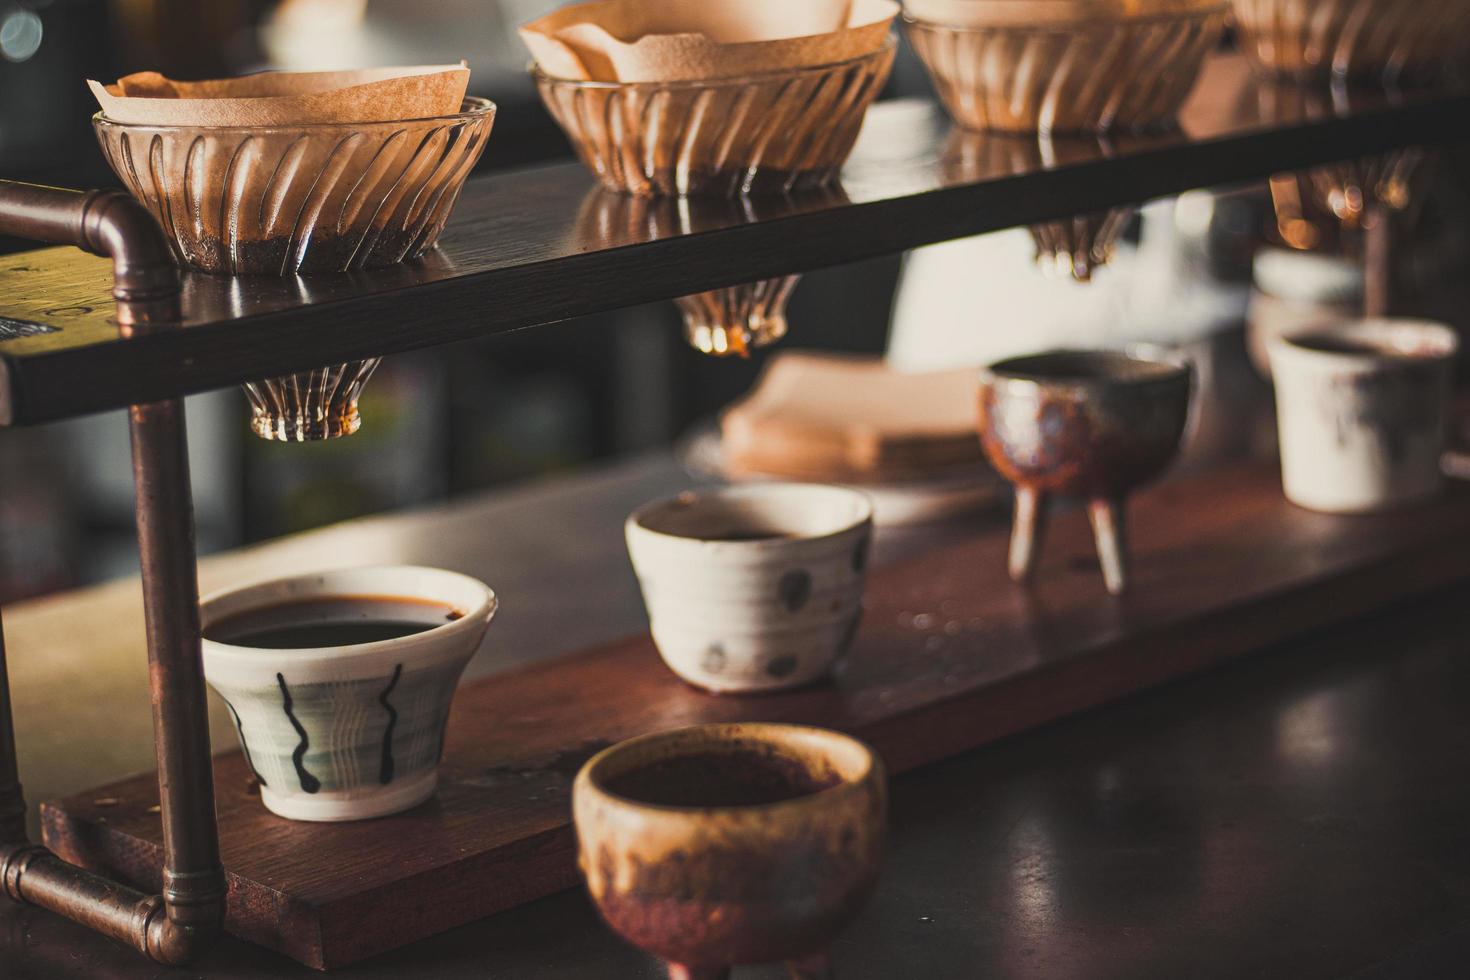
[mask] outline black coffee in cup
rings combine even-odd
[[[636,802],[664,806],[704,808],[768,805],[815,794],[836,785],[840,781],[835,773],[814,774],[800,761],[777,754],[743,749],[729,751],[703,751],[668,758],[612,776],[605,782],[608,791]]]
[[[463,613],[447,605],[424,600],[386,596],[343,596],[283,602],[230,615],[205,629],[205,638],[232,646],[260,649],[313,649],[356,645],[395,639],[427,631],[462,618]]]

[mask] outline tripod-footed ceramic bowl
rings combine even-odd
[[[1026,580],[1033,570],[1048,498],[1056,495],[1086,499],[1107,589],[1117,595],[1127,587],[1127,550],[1124,521],[1125,495],[1159,474],[1178,451],[1188,418],[1193,376],[1189,363],[1151,348],[1146,353],[1096,350],[1059,350],[1000,361],[982,372],[979,419],[981,444],[994,467],[1016,487],[1016,506],[1010,553],[1010,573],[1015,580]]]

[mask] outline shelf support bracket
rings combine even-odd
[[[131,406],[129,414],[164,850],[161,895],[149,895],[68,863],[26,838],[24,801],[19,779],[2,628],[0,632],[0,887],[13,898],[56,912],[134,947],[161,964],[181,965],[196,959],[221,931],[226,886],[219,855],[199,621],[195,536],[182,399]],[[112,259],[119,331],[127,338],[177,326],[180,320],[180,279],[166,240],[147,210],[119,190],[83,192],[0,181],[0,233],[51,243],[71,245]]]

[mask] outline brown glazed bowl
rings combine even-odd
[[[1204,59],[1222,34],[1228,10],[1227,0],[985,0],[969,0],[967,23],[953,25],[910,15],[904,22],[911,42],[930,73],[941,99],[956,122],[970,129],[1019,132],[1092,133],[1154,129],[1171,125],[1197,79]]]
[[[699,726],[635,738],[603,751],[584,766],[573,785],[573,808],[582,866],[592,898],[609,925],[631,943],[667,962],[673,978],[720,978],[736,964],[786,961],[798,977],[826,975],[825,948],[865,903],[876,881],[886,829],[886,784],[883,765],[869,748],[848,736],[817,728],[774,724],[721,724]]]
[[[484,149],[497,107],[486,99],[466,98],[460,113],[441,117],[368,123],[328,123],[275,127],[169,126],[117,123],[97,113],[92,121],[106,158],[126,187],[159,221],[181,265],[213,274],[285,276],[381,267],[419,256],[437,241],[465,180]]]
[[[999,472],[1016,487],[1016,507],[1010,554],[1010,573],[1018,581],[1027,579],[1033,569],[1048,497],[1079,497],[1087,500],[1108,591],[1118,594],[1126,589],[1126,543],[1123,523],[1125,494],[1158,475],[1175,456],[1186,428],[1193,385],[1193,369],[1183,360],[1152,348],[1136,352],[1059,350],[1000,361],[981,372],[979,431],[984,453]]]

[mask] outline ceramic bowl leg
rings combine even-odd
[[[824,951],[786,962],[790,980],[836,980],[836,975],[833,969],[830,955]]]
[[[1088,502],[1088,513],[1093,529],[1097,553],[1107,589],[1112,595],[1121,595],[1127,588],[1127,547],[1125,523],[1125,505],[1122,498],[1096,498]]]
[[[731,973],[731,967],[698,967],[672,963],[667,963],[668,980],[729,980]]]
[[[1033,487],[1017,486],[1015,491],[1014,518],[1009,552],[1008,569],[1013,581],[1022,582],[1028,581],[1034,569],[1045,525],[1047,500],[1045,494]]]

